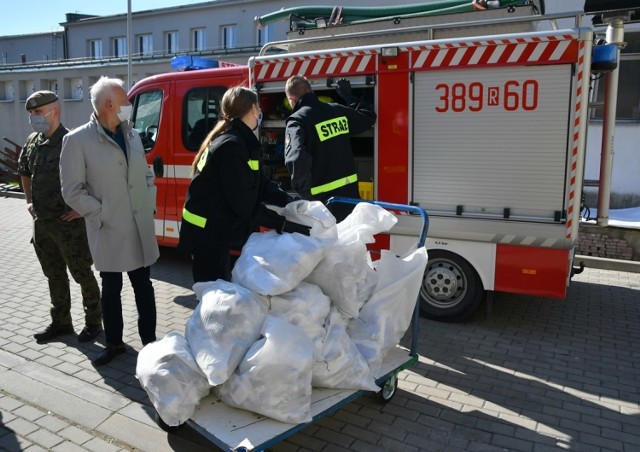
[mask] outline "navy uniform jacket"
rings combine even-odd
[[[350,141],[350,134],[358,134],[372,127],[377,119],[369,104],[354,102],[347,106],[335,103],[322,103],[314,93],[307,93],[299,99],[292,113],[286,121],[285,144],[285,162],[291,174],[293,189],[304,199],[325,201],[333,196],[342,196],[360,199],[357,180],[345,179],[357,174]]]
[[[263,202],[283,206],[291,200],[290,196],[262,174],[259,165],[261,154],[260,143],[251,130],[239,119],[233,119],[231,128],[212,141],[207,152],[203,153],[200,168],[195,174],[188,189],[184,208],[190,213],[206,220],[204,227],[193,224],[184,217],[181,225],[179,249],[189,255],[197,246],[210,246],[240,249],[249,237],[260,225],[275,228],[283,226],[272,222],[274,218],[264,206]],[[285,218],[277,216],[282,224]]]

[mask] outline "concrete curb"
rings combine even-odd
[[[640,273],[640,262],[636,261],[621,260],[582,255],[575,255],[574,260],[574,266],[578,266],[581,262],[584,263],[585,267],[604,270],[621,271],[625,272]]]

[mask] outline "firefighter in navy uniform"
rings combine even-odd
[[[346,101],[347,106],[335,103],[324,103],[319,100],[305,77],[296,75],[289,78],[285,86],[285,93],[293,109],[292,114],[286,119],[285,144],[285,162],[291,174],[292,187],[302,199],[326,201],[333,196],[339,196],[360,199],[357,172],[350,141],[350,134],[358,134],[372,127],[376,120],[376,115],[368,104],[360,101],[352,94],[350,82],[343,78],[336,83],[336,91]],[[353,210],[353,205],[335,203],[329,207],[339,223]]]
[[[91,267],[93,263],[88,245],[84,219],[64,202],[61,192],[59,165],[63,137],[69,132],[60,122],[60,104],[57,95],[50,91],[37,91],[27,98],[25,106],[34,132],[29,135],[20,155],[18,167],[29,212],[34,219],[33,244],[44,274],[47,278],[51,300],[51,323],[41,332],[34,334],[36,341],[41,344],[61,335],[74,333],[70,309],[71,299],[67,268],[81,288],[85,318],[85,327],[77,337],[80,342],[93,341],[102,329],[102,319],[99,287]]]
[[[261,146],[253,131],[259,126],[262,116],[256,93],[247,88],[237,86],[227,90],[222,99],[221,106],[222,114],[219,121],[203,142],[193,162],[192,177],[187,193],[180,232],[179,250],[193,258],[193,277],[195,282],[212,281],[219,279],[229,280],[232,266],[230,250],[240,250],[252,232],[263,226],[280,231],[308,233],[308,228],[288,222],[284,218],[264,206],[262,202],[282,206],[294,199],[265,176],[260,169]]]

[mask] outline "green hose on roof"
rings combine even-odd
[[[389,17],[400,17],[411,16],[416,17],[443,14],[474,11],[471,0],[442,0],[426,3],[394,6],[390,7],[342,7],[342,13],[343,23],[351,23],[368,19],[379,19]],[[255,20],[259,26],[286,19],[293,15],[310,18],[329,17],[334,10],[334,6],[302,6],[283,9],[261,16],[257,16]],[[526,4],[527,0],[499,0],[501,7]]]

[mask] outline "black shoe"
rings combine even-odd
[[[34,334],[35,340],[39,343],[43,343],[52,339],[59,336],[64,335],[73,334],[74,332],[73,326],[70,324],[65,324],[51,323],[44,331]]]
[[[82,343],[82,342],[86,342],[93,341],[98,335],[102,329],[100,325],[93,325],[87,324],[78,336],[78,341]]]
[[[99,366],[109,363],[116,355],[120,354],[125,353],[126,349],[124,343],[117,345],[107,344],[104,350],[92,361],[92,365]]]

